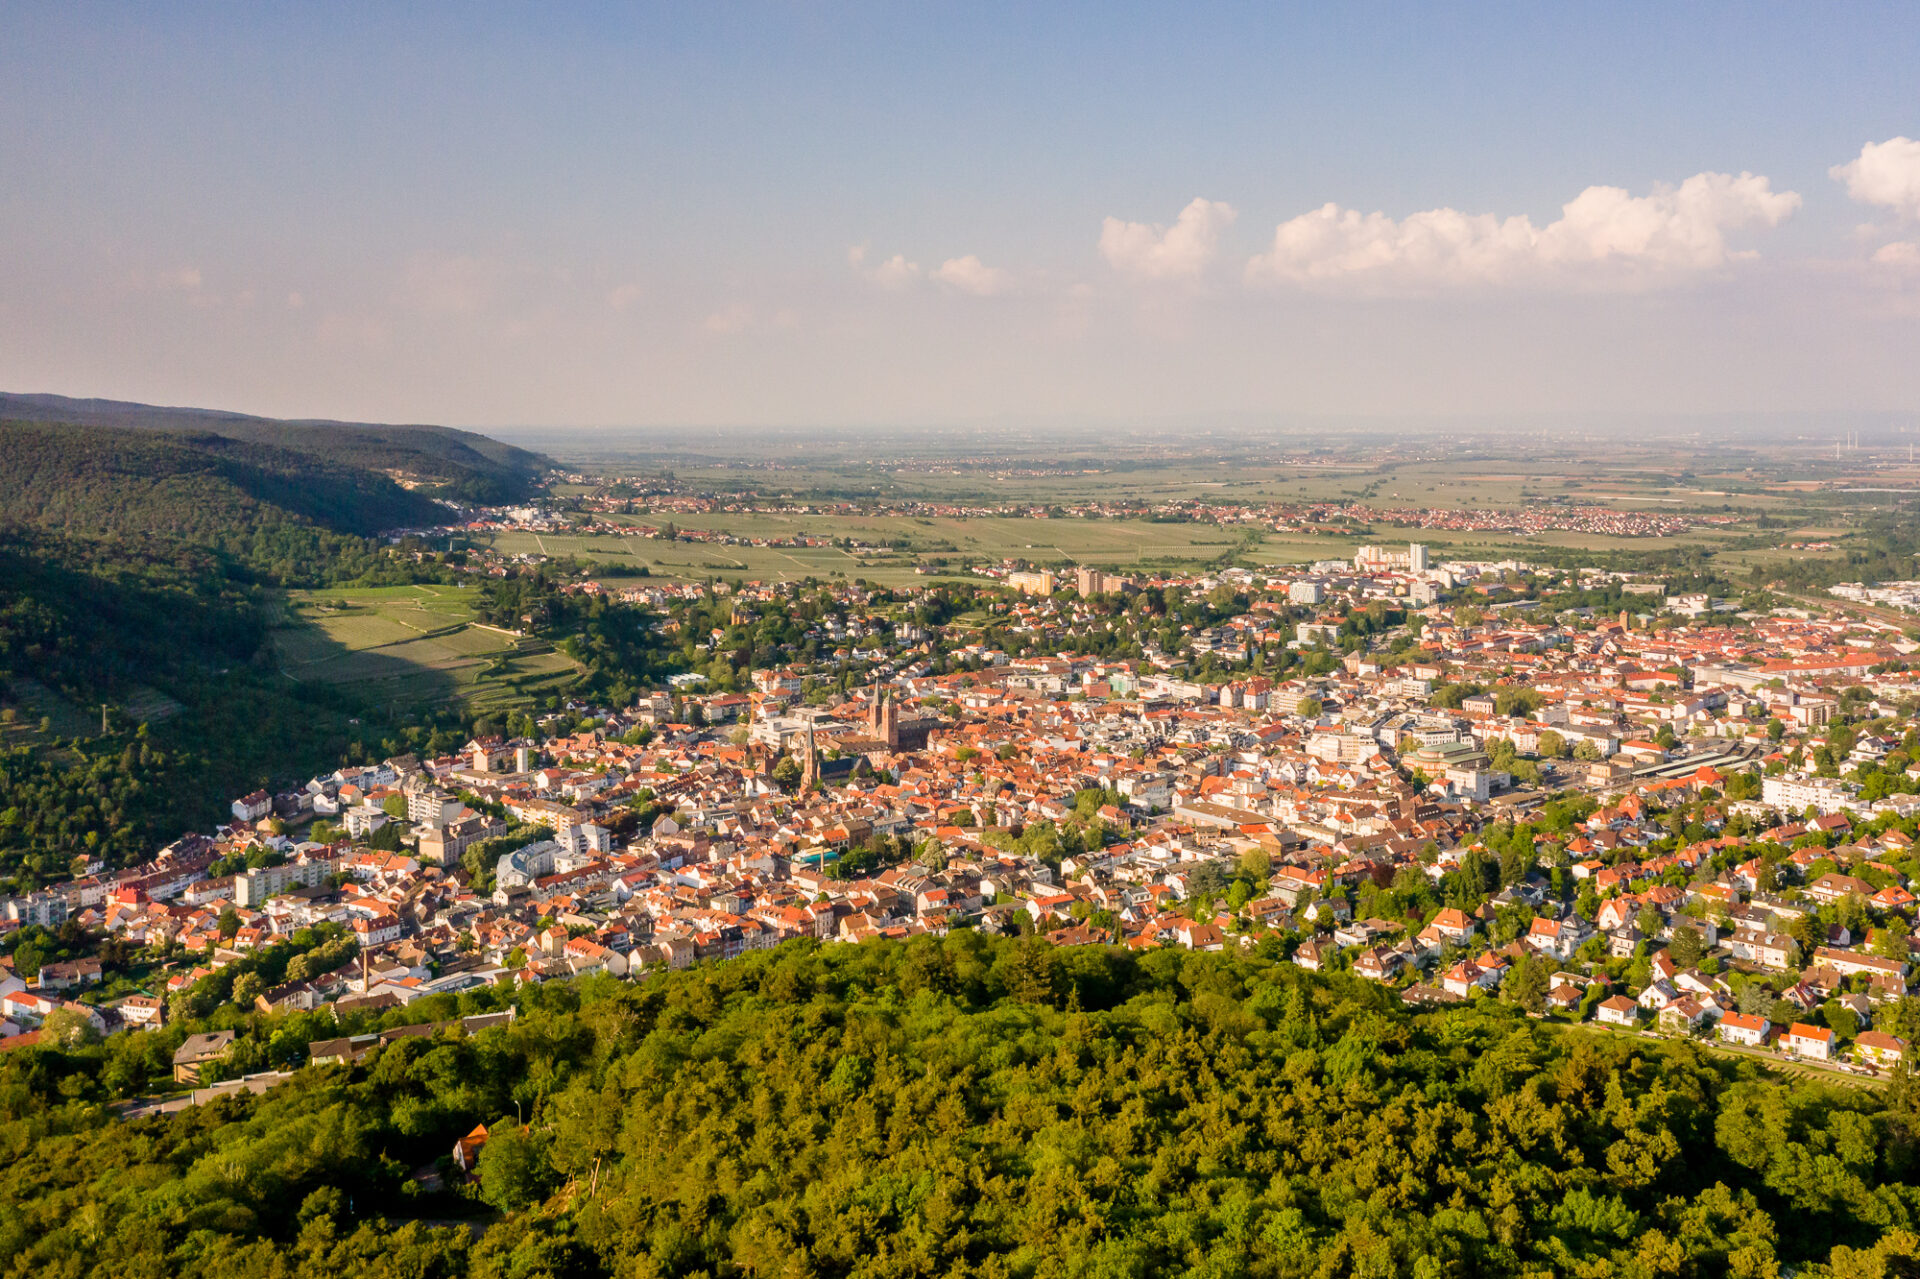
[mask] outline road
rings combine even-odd
[[[1819,1082],[1860,1089],[1878,1088],[1886,1082],[1883,1077],[1857,1074],[1838,1067],[1785,1056],[1772,1051],[1744,1047],[1711,1040],[1688,1040],[1710,1052],[1749,1060],[1775,1073],[1810,1078]],[[1626,1037],[1662,1040],[1672,1037],[1642,1030],[1632,1030],[1596,1022],[1578,1023],[1579,1029]]]

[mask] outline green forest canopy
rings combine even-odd
[[[831,948],[805,942],[627,984],[603,977],[524,990],[515,1024],[471,1037],[403,1038],[357,1066],[308,1069],[276,1091],[122,1125],[106,1114],[101,1076],[137,1044],[15,1051],[0,1063],[0,1251],[6,1275],[910,1276],[1731,1275],[1913,1273],[1916,1157],[1911,1093],[1828,1089],[1686,1044],[1544,1025],[1491,1002],[1420,1013],[1366,982],[1310,975],[1273,957],[1050,946],[963,933]],[[419,1188],[411,1176],[479,1122],[490,1124],[476,1233],[444,1224],[479,1205]],[[249,1023],[255,1039],[286,1041],[292,1023],[264,1016]],[[416,1020],[458,1011],[432,999],[408,1011]],[[485,990],[463,998],[474,1011],[501,997]]]

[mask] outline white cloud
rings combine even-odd
[[[634,283],[625,283],[611,288],[606,295],[606,303],[609,309],[623,314],[646,295],[643,287]]]
[[[948,260],[931,273],[931,278],[956,289],[977,296],[993,296],[1005,291],[1011,285],[1011,277],[1005,270],[984,265],[977,256],[971,254]]]
[[[1396,220],[1383,213],[1364,214],[1332,203],[1278,225],[1271,251],[1251,259],[1248,279],[1298,285],[1400,291],[1460,286],[1641,287],[1716,268],[1744,256],[1727,248],[1726,232],[1753,225],[1775,226],[1797,210],[1802,198],[1792,191],[1774,192],[1766,176],[1700,173],[1675,187],[1662,184],[1638,198],[1618,187],[1591,186],[1563,206],[1561,218],[1539,228],[1525,215],[1502,218],[1441,207]]]
[[[1214,259],[1221,233],[1237,218],[1236,210],[1228,204],[1196,197],[1182,210],[1173,226],[1129,222],[1110,216],[1103,221],[1099,250],[1114,269],[1139,278],[1160,280],[1196,278]]]
[[[1872,260],[1877,264],[1900,268],[1920,268],[1920,243],[1908,241],[1897,241],[1886,244],[1873,254]]]
[[[1920,219],[1920,142],[1900,135],[1881,143],[1864,144],[1858,158],[1844,165],[1835,166],[1828,171],[1834,179],[1844,183],[1851,198],[1857,202],[1891,208],[1908,218]]]
[[[898,253],[870,268],[865,265],[867,250],[865,245],[855,245],[848,250],[849,265],[872,283],[889,290],[898,290],[913,284],[922,274],[920,265]]]

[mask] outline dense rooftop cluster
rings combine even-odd
[[[1888,623],[1776,606],[1756,608],[1588,574],[1545,579],[1528,564],[1429,563],[1419,547],[1285,571],[1099,580],[1100,593],[986,594],[961,618],[927,591],[776,585],[627,587],[689,669],[626,707],[579,706],[544,733],[529,719],[437,758],[398,757],[235,799],[230,826],[180,839],[139,867],[107,868],[9,899],[1,1013],[18,1043],[50,1023],[110,1032],[199,1016],[227,998],[269,1009],[394,1008],[434,994],[603,971],[619,977],[739,955],[796,937],[843,941],[979,930],[1133,948],[1242,949],[1274,937],[1303,968],[1342,968],[1437,1003],[1499,992],[1534,1009],[1887,1063],[1905,1051],[1886,1006],[1905,999],[1916,828],[1913,643]],[[312,939],[287,981],[223,980],[220,969],[295,937]],[[768,663],[733,678],[739,636]],[[1617,612],[1580,600],[1630,600]]]

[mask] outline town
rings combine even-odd
[[[59,1037],[151,1033],[222,1009],[324,1014],[340,1027],[404,1023],[419,1000],[601,973],[624,981],[803,939],[830,944],[975,929],[1073,946],[1260,951],[1314,971],[1351,973],[1421,1005],[1495,999],[1604,1032],[1681,1036],[1864,1076],[1899,1065],[1916,1027],[1908,998],[1920,803],[1914,638],[1886,619],[1802,603],[1675,594],[1646,575],[1440,559],[1418,542],[1285,569],[1140,576],[1010,565],[968,591],[976,621],[955,620],[951,586],[709,582],[614,588],[696,661],[627,703],[525,715],[430,757],[406,753],[234,798],[227,826],[183,835],[137,866],[91,865],[0,904],[9,951],[0,962],[0,1051]],[[206,1096],[375,1048],[379,1035],[329,1036],[268,1053],[227,1030],[182,1042],[172,1080]],[[783,642],[752,641],[750,627],[799,617]],[[254,960],[293,949],[269,986]],[[561,589],[610,593],[584,577]]]

